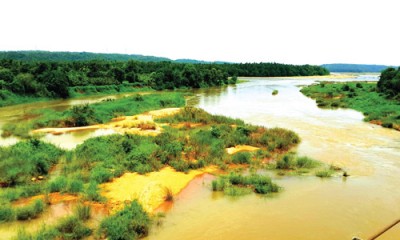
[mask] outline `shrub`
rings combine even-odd
[[[15,214],[11,206],[9,205],[1,205],[0,208],[0,222],[6,222],[14,220],[15,216]]]
[[[276,168],[279,169],[286,169],[284,170],[294,169],[296,165],[296,163],[293,158],[293,156],[289,155],[284,155],[282,159],[278,160],[276,163]]]
[[[273,90],[272,95],[277,95],[278,94],[278,90],[274,89],[276,90]]]
[[[232,156],[232,162],[236,164],[245,164],[250,163],[251,155],[250,153],[246,152],[239,152]]]
[[[17,208],[15,211],[16,219],[19,220],[27,220],[35,218],[41,213],[44,211],[44,204],[42,200],[36,200],[33,204],[26,206]]]
[[[68,184],[67,191],[71,193],[78,193],[83,191],[83,184],[82,180],[77,179],[74,179],[70,180]]]
[[[50,192],[60,192],[66,190],[66,189],[68,182],[65,176],[59,176],[54,180],[49,183],[49,187],[48,187]]]
[[[93,169],[92,169],[90,178],[92,181],[96,181],[98,183],[102,183],[110,181],[113,177],[113,174],[107,169],[101,166],[97,166]]]
[[[97,183],[98,182],[91,181],[88,185],[85,191],[85,199],[91,201],[101,202],[103,199],[104,198],[100,195],[99,190]]]
[[[111,240],[120,240],[137,239],[142,237],[147,236],[149,229],[150,223],[150,219],[146,212],[142,208],[140,204],[136,200],[125,206],[124,209],[104,219],[100,224],[99,233],[105,237]]]
[[[59,239],[81,239],[85,237],[90,235],[92,231],[87,227],[85,226],[81,220],[80,220],[75,216],[71,216],[61,219],[59,222],[55,227],[55,229],[59,232],[58,236],[62,237]]]
[[[314,168],[320,165],[320,163],[308,157],[302,156],[304,157],[297,157],[296,162],[296,164],[298,168]]]

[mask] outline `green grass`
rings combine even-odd
[[[104,95],[107,94],[129,93],[134,92],[154,92],[154,90],[150,88],[146,87],[139,87],[134,84],[128,83],[123,83],[125,84],[117,85],[113,85],[91,86],[83,86],[69,87],[69,93],[71,98],[86,96]]]
[[[253,173],[253,174],[247,176],[232,172],[228,175],[223,175],[212,181],[212,191],[223,191],[225,195],[234,196],[239,196],[248,194],[254,192],[260,194],[266,194],[280,191],[279,190],[279,186],[272,182],[270,178],[266,176],[258,174]]]
[[[368,122],[373,122],[381,125],[387,128],[392,128],[400,130],[400,102],[395,100],[388,99],[382,94],[377,91],[375,83],[322,83],[309,86],[302,88],[301,92],[306,95],[316,100],[318,106],[325,108],[350,108],[362,112],[365,116],[364,120]]]
[[[323,178],[327,178],[331,177],[334,173],[334,171],[330,169],[325,169],[318,171],[314,174],[318,177]]]
[[[291,170],[308,169],[312,169],[317,167],[321,165],[321,163],[315,160],[308,157],[302,156],[298,156],[294,154],[285,154],[277,161],[276,162],[275,168],[277,169],[284,170]]]
[[[36,117],[28,121],[24,121],[13,123],[8,123],[3,126],[3,132],[2,134],[4,137],[13,135],[25,138],[29,137],[29,130],[47,127],[65,127],[84,126],[93,124],[109,122],[112,118],[124,115],[133,115],[145,112],[147,111],[170,107],[184,107],[185,101],[183,94],[175,92],[165,92],[163,93],[157,93],[142,95],[139,101],[137,95],[116,100],[106,101],[89,105],[75,106],[65,111],[60,112],[50,109],[44,109],[32,111],[30,114],[36,116]]]

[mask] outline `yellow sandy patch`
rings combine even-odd
[[[106,197],[112,205],[116,208],[120,207],[125,201],[130,201],[137,199],[139,202],[147,212],[153,212],[158,206],[164,202],[167,194],[167,189],[171,191],[175,195],[179,193],[193,178],[206,172],[211,172],[216,170],[212,167],[200,170],[193,170],[186,174],[181,172],[176,171],[170,167],[166,167],[157,172],[152,172],[145,175],[141,175],[136,173],[127,173],[109,183],[105,183],[101,185],[102,195]]]
[[[71,132],[88,130],[105,129],[111,129],[117,132],[124,133],[138,134],[145,135],[155,135],[160,134],[162,130],[161,125],[154,122],[154,119],[157,118],[176,114],[182,109],[178,108],[166,108],[164,109],[156,110],[145,113],[132,116],[123,116],[116,118],[112,119],[112,121],[106,124],[100,124],[88,126],[80,127],[58,128],[45,128],[34,130],[33,129],[32,133],[50,133],[56,135]]]
[[[246,145],[237,145],[237,146],[229,148],[226,148],[227,153],[232,155],[233,154],[234,154],[238,152],[247,151],[247,152],[251,151],[255,151],[259,149],[260,149],[260,148],[252,146]]]

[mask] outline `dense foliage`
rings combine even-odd
[[[50,61],[23,61],[6,58],[0,60],[0,99],[4,100],[15,94],[24,96],[47,97],[58,97],[65,98],[70,96],[70,87],[94,86],[127,86],[140,87],[147,86],[158,90],[180,88],[184,87],[194,88],[223,85],[236,82],[236,76],[290,76],[323,75],[330,74],[326,69],[318,66],[305,65],[299,66],[274,63],[255,63],[233,64],[201,63],[197,64],[187,63],[178,63],[169,61],[153,62],[135,61],[131,60],[125,61],[115,61],[102,59],[79,61],[65,57],[59,57],[63,59],[74,60]],[[68,53],[59,54],[69,56]],[[45,52],[39,52],[45,56]]]
[[[57,163],[63,152],[54,146],[35,139],[32,140],[20,142],[9,147],[0,147],[0,184],[7,186],[12,186],[17,184],[29,182],[31,178],[47,174],[52,166]]]
[[[319,84],[309,86],[302,88],[301,92],[306,95],[316,100],[318,106],[325,108],[351,108],[359,111],[363,113],[365,117],[364,120],[382,125],[383,127],[394,128],[400,130],[400,106],[398,101],[396,100],[387,99],[383,94],[377,92],[377,85],[374,83],[321,83]]]
[[[122,54],[102,53],[80,52],[60,52],[38,51],[4,51],[0,53],[0,59],[8,59],[24,61],[80,61],[101,60],[122,61],[126,61],[131,60],[148,62],[167,61],[171,61],[170,59],[162,57],[148,56],[136,54]]]
[[[397,70],[394,68],[388,68],[383,71],[382,72],[379,80],[377,85],[380,92],[387,94],[390,98],[394,98],[400,101],[400,66]]]

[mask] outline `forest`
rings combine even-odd
[[[4,100],[14,94],[25,96],[55,98],[70,98],[69,88],[81,86],[100,86],[111,85],[116,86],[149,87],[157,90],[183,88],[197,88],[215,86],[236,83],[237,76],[265,77],[327,75],[329,71],[319,66],[303,65],[290,65],[274,63],[255,63],[233,64],[201,63],[202,64],[178,63],[169,61],[153,62],[135,61],[131,60],[125,61],[100,60],[80,61],[26,61],[7,59],[1,59],[0,64],[0,98]]]

